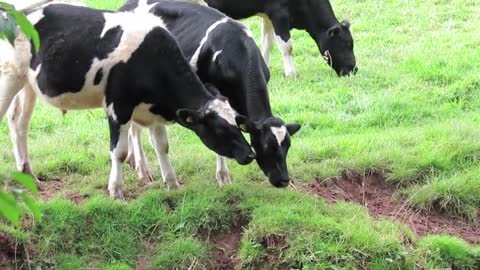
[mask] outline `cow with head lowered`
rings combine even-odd
[[[263,18],[262,27],[262,54],[268,66],[269,56],[275,40],[281,52],[283,58],[285,75],[289,77],[297,77],[298,75],[294,66],[292,55],[293,47],[290,30],[295,28],[307,31],[316,43],[322,55],[339,76],[343,76],[356,73],[357,71],[353,40],[350,30],[350,23],[346,20],[338,21],[328,0],[207,0],[188,0],[202,4],[205,3],[235,19],[242,19],[257,15]]]
[[[64,111],[102,107],[106,109],[110,131],[110,153],[112,164],[108,188],[112,197],[122,198],[122,173],[121,166],[127,156],[129,126],[133,123],[149,128],[151,141],[159,160],[165,182],[169,188],[176,188],[178,184],[168,153],[168,143],[165,124],[176,122],[193,131],[207,147],[221,155],[234,159],[241,164],[249,164],[255,157],[254,152],[241,133],[238,125],[249,125],[247,118],[235,112],[225,97],[213,94],[207,90],[191,68],[161,17],[142,13],[104,11],[69,5],[48,5],[35,15],[35,27],[39,34],[41,43],[40,51],[32,56],[27,76],[17,78],[23,81],[25,87],[14,99],[9,111],[8,116],[18,169],[32,174],[27,145],[27,131],[36,96],[40,96],[48,103]],[[18,89],[3,83],[0,87],[0,100],[7,100],[6,105],[12,101],[12,96]]]
[[[267,85],[270,75],[267,67],[249,29],[240,23],[231,19],[214,9],[190,3],[158,0],[128,0],[120,10],[124,11],[149,12],[163,19],[168,29],[177,40],[182,51],[190,61],[190,65],[196,70],[199,77],[206,85],[212,85],[216,87],[206,87],[214,93],[218,90],[223,95],[227,97],[233,108],[250,119],[240,127],[250,134],[251,144],[256,153],[256,160],[259,166],[274,187],[286,187],[290,180],[287,167],[287,154],[291,144],[290,137],[300,129],[300,124],[287,124],[279,118],[273,116],[269,100]],[[137,128],[132,134],[135,164],[139,175],[145,175],[146,159],[141,149],[140,132]],[[216,178],[220,185],[230,183],[230,178],[227,166],[223,157],[218,155]]]

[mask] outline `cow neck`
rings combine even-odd
[[[267,118],[272,117],[272,113],[269,100],[268,93],[266,87],[250,84],[245,92],[245,96],[244,97],[246,101],[246,111],[241,113],[245,115],[251,120],[255,122],[261,121]]]
[[[247,66],[248,70],[245,74],[242,85],[244,89],[242,92],[244,95],[245,104],[244,108],[246,111],[241,113],[247,116],[251,120],[256,122],[258,121],[262,121],[267,118],[272,117],[272,113],[268,94],[266,72],[269,73],[265,65],[264,71],[262,68],[261,63],[263,63],[263,59],[260,54],[254,53],[248,53],[248,62]],[[248,51],[250,52],[258,50],[253,42],[251,43],[247,43],[247,46],[253,46]]]
[[[255,122],[262,121],[267,118],[272,117],[272,113],[270,104],[266,82],[264,78],[257,78],[264,75],[260,73],[255,74],[248,74],[256,77],[252,78],[246,81],[244,94],[245,104],[245,112],[239,112],[245,115],[251,120]]]
[[[321,16],[312,16],[311,18],[312,24],[306,27],[307,32],[315,38],[317,38],[323,33],[333,26],[338,23],[338,21],[334,13],[332,6],[328,0],[321,0],[315,3],[318,5],[310,10],[317,10],[321,12]]]
[[[194,110],[199,110],[205,107],[206,104],[216,98],[206,90],[200,80],[192,73],[190,74],[184,74],[183,78],[177,77],[176,89],[174,93],[172,93],[175,97],[177,108],[182,108]]]

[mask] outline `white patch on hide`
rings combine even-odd
[[[222,53],[222,50],[215,52],[212,58],[212,62],[215,62],[217,57]]]
[[[193,55],[190,61],[190,66],[195,70],[197,70],[197,64],[198,60],[201,50],[208,39],[210,33],[221,24],[225,23],[230,19],[225,17],[225,18],[222,19],[212,24],[207,30],[205,35],[200,42],[199,46]]]

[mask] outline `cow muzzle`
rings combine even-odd
[[[337,71],[337,75],[341,77],[343,76],[347,76],[354,75],[358,72],[358,67],[354,66],[350,66],[341,68]]]
[[[256,157],[256,156],[255,152],[252,152],[247,155],[242,157],[236,157],[235,160],[241,165],[246,165],[252,162]]]

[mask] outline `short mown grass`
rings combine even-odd
[[[412,232],[399,223],[372,219],[363,207],[346,203],[330,205],[321,200],[293,191],[273,189],[255,163],[245,166],[229,163],[235,186],[220,189],[214,184],[215,154],[207,150],[193,134],[177,125],[169,126],[170,150],[179,179],[187,185],[180,191],[168,192],[163,189],[153,150],[144,139],[152,171],[158,182],[149,187],[142,187],[131,169],[124,168],[125,192],[131,194],[143,193],[138,198],[124,202],[113,201],[106,196],[109,162],[108,127],[103,110],[72,111],[63,116],[58,110],[39,102],[33,117],[29,137],[33,167],[38,176],[48,181],[59,180],[65,185],[52,199],[42,204],[45,219],[37,224],[27,224],[22,232],[12,232],[20,241],[36,248],[31,263],[39,267],[62,269],[96,268],[107,269],[133,269],[141,256],[148,252],[151,269],[186,269],[194,262],[208,267],[213,247],[204,239],[207,234],[229,230],[241,217],[248,219],[238,255],[243,269],[259,269],[270,264],[307,269],[412,269],[422,267],[429,269],[478,269],[480,265],[480,250],[454,237],[434,235],[415,240]],[[475,222],[480,221],[480,64],[480,7],[476,0],[350,1],[331,0],[338,19],[348,18],[351,22],[359,71],[356,76],[340,78],[324,63],[314,43],[305,32],[294,30],[294,60],[300,76],[299,80],[285,79],[280,54],[275,49],[272,54],[269,92],[274,113],[286,121],[302,123],[302,130],[293,138],[288,162],[291,176],[298,183],[308,183],[315,179],[326,179],[348,170],[363,173],[373,169],[386,175],[388,180],[402,188],[400,192],[411,206],[426,211],[437,210]],[[8,174],[15,170],[7,126],[2,122],[0,131],[0,171]],[[115,10],[122,0],[86,0],[89,6]],[[259,40],[259,19],[245,20]],[[79,206],[67,199],[73,194],[86,198]]]

